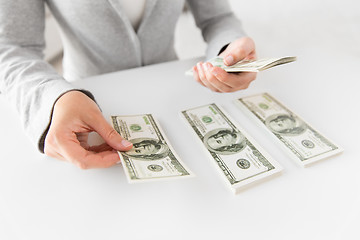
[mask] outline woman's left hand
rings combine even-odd
[[[210,64],[212,63],[204,62],[206,63],[200,62],[195,66],[193,68],[193,75],[196,81],[215,92],[234,92],[239,90],[248,88],[250,84],[256,77],[256,73],[251,72],[229,73],[219,67],[215,67]],[[247,37],[243,37],[236,40],[228,45],[227,47],[219,56],[224,58],[224,65],[230,66],[236,63],[241,60],[246,59],[256,59],[255,44],[251,38]]]

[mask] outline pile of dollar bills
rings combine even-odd
[[[218,104],[213,103],[181,111],[180,115],[184,119],[186,124],[199,141],[204,154],[218,171],[224,181],[234,193],[238,192],[253,183],[278,175],[282,172],[283,167],[276,161],[234,120]],[[118,152],[127,178],[130,183],[179,178],[193,177],[194,175],[176,153],[170,144],[159,124],[151,114],[141,114],[128,116],[112,116],[111,121],[114,128],[121,136],[133,144],[133,148],[126,152]],[[268,93],[262,93],[237,99],[235,103],[239,109],[255,120],[261,128],[268,132],[269,136],[282,147],[289,157],[302,166],[306,166],[310,164],[342,152],[343,149],[325,137],[292,111]],[[257,72],[271,67],[290,62],[295,61],[296,57],[275,58],[249,61],[247,60],[241,61],[231,67],[223,65],[223,59],[218,57],[210,60],[213,66],[218,66],[229,72]],[[191,69],[186,74],[192,74]]]
[[[207,105],[192,108],[181,112],[181,116],[199,141],[206,156],[218,171],[224,180],[233,192],[237,193],[250,184],[279,174],[284,168],[276,161],[234,120],[218,105],[212,103]],[[123,167],[129,182],[140,182],[173,178],[185,178],[195,176],[179,157],[170,144],[159,124],[150,113],[141,115],[123,116],[112,116],[111,120],[116,131],[120,133],[122,137],[133,143],[133,148],[129,151],[119,153]],[[306,166],[312,163],[339,153],[344,150],[335,144],[312,127],[268,93],[263,93],[234,100],[240,109],[254,119],[285,151],[293,159],[302,166]]]

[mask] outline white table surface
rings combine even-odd
[[[360,204],[359,103],[359,56],[328,51],[318,52],[325,60],[315,59],[312,49],[304,49],[296,62],[259,73],[257,79],[247,90],[229,94],[214,93],[196,83],[192,78],[184,76],[184,72],[195,63],[196,59],[166,63],[94,77],[73,84],[92,91],[106,116],[151,113],[157,118],[177,153],[195,174],[196,178],[128,185],[121,165],[107,169],[81,170],[70,164],[41,155],[25,136],[17,116],[0,95],[1,122],[0,127],[0,239],[145,239],[223,239],[227,237],[245,239],[359,239]],[[282,175],[251,187],[237,195],[233,195],[208,159],[195,138],[178,114],[181,110],[213,102],[217,103],[228,111],[284,168]],[[294,162],[269,138],[269,134],[254,123],[233,104],[233,99],[265,91],[271,93],[326,136],[346,149],[343,154],[317,163],[307,168],[302,168]]]

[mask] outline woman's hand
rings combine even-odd
[[[78,91],[70,91],[61,96],[55,104],[51,124],[45,140],[45,145],[44,150],[46,155],[62,160],[70,162],[83,169],[96,168],[102,168],[109,167],[115,164],[120,160],[116,150],[125,151],[132,149],[132,144],[121,137],[110,125],[105,119],[94,101],[84,94]],[[87,141],[89,133],[94,131],[97,132],[105,141],[105,143],[97,146],[89,146]]]
[[[256,73],[243,72],[237,73],[228,73],[220,67],[213,67],[210,63],[206,62],[206,63],[199,62],[196,66],[193,67],[193,74],[196,81],[215,92],[232,92],[247,88],[250,84],[256,77]],[[256,59],[256,54],[254,41],[248,37],[244,37],[236,40],[228,45],[227,47],[219,56],[224,58],[224,62],[227,66],[231,66],[241,60],[246,59]]]

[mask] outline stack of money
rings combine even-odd
[[[255,117],[260,126],[266,128],[276,140],[277,143],[282,146],[292,159],[293,159],[302,166],[306,166],[312,163],[326,158],[342,152],[344,150],[325,137],[298,116],[269,94],[267,92],[255,95],[241,98],[236,100],[237,105],[252,117]]]
[[[233,65],[229,66],[225,65],[222,57],[216,57],[206,61],[210,63],[215,67],[219,67],[223,69],[227,72],[257,72],[261,71],[280,65],[296,61],[296,57],[289,57],[273,58],[269,58],[254,60],[242,60]],[[192,68],[184,74],[192,76],[193,74]]]
[[[233,120],[229,116],[225,111],[215,104],[210,104],[185,110],[181,112],[182,117],[200,142],[208,157],[233,192],[238,193],[246,186],[279,174],[283,168],[242,128]],[[133,148],[126,152],[118,152],[129,183],[190,177],[194,175],[183,163],[170,145],[158,123],[151,114],[140,114],[142,115],[118,116],[112,116],[111,121],[115,130],[125,139],[133,143]],[[257,121],[261,127],[267,129],[276,140],[295,161],[303,166],[310,164],[342,152],[343,149],[325,137],[268,93],[262,93],[256,95],[240,98],[235,101],[237,105]]]
[[[191,127],[192,131],[201,142],[202,147],[207,153],[210,160],[214,163],[216,168],[234,193],[238,193],[244,187],[248,185],[281,172],[282,167],[274,160],[239,126],[221,109],[215,104],[211,104],[182,111],[182,115]]]
[[[159,125],[151,114],[142,114],[144,115],[121,116],[111,116],[111,121],[115,130],[125,139],[133,143],[133,148],[126,152],[118,152],[127,178],[130,183],[148,181],[190,177],[194,175],[184,164],[177,155],[170,145]]]

